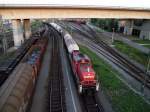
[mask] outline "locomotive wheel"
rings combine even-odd
[[[78,85],[78,90],[79,94],[82,94],[82,89],[83,91],[82,86],[83,85]]]
[[[96,86],[96,91],[99,91],[99,83],[97,83]]]

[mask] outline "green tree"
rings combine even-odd
[[[98,19],[94,18],[90,20],[92,21],[91,22],[92,24],[101,28],[108,31],[112,31],[112,27],[113,29],[114,27],[116,32],[118,29],[118,20],[116,19]]]
[[[34,20],[31,24],[31,28],[33,33],[34,31],[38,30],[38,27],[39,29],[42,25],[42,21],[40,20]]]

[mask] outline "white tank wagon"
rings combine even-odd
[[[50,25],[52,25],[58,32],[62,33],[63,31],[63,30],[60,26],[55,23],[50,23]]]
[[[63,29],[60,27],[62,26],[60,26],[55,23],[50,23],[50,25],[51,25],[59,32],[64,35],[63,38],[64,38],[67,49],[70,54],[74,51],[77,50],[75,51],[79,51],[79,47],[72,37],[68,32],[64,31],[64,32],[63,34]]]
[[[73,39],[71,35],[67,33],[67,34],[64,35],[65,44],[66,44],[68,51],[70,54],[74,51],[78,51],[79,50],[79,46],[77,44]]]

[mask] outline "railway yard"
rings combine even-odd
[[[150,74],[145,72],[146,70],[142,67],[137,65],[132,61],[121,53],[116,49],[108,44],[105,40],[109,39],[108,37],[100,39],[102,33],[97,32],[97,30],[90,25],[85,23],[80,23],[65,21],[58,21],[56,22],[43,22],[43,28],[32,34],[30,38],[24,42],[21,47],[16,50],[7,60],[0,61],[0,112],[150,112]]]

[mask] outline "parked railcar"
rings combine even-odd
[[[50,23],[50,25],[54,27],[58,32],[62,33],[63,31],[63,30],[60,26],[55,23]]]
[[[45,51],[46,50],[47,42],[47,38],[42,39],[44,38],[40,39],[33,45],[32,46],[28,52],[23,60],[23,62],[25,62],[31,65],[32,65],[32,66],[36,72],[39,72],[41,66],[41,62]]]
[[[71,35],[67,33],[67,34],[64,35],[65,44],[66,44],[68,51],[70,54],[75,50],[78,50],[79,52],[79,47],[75,41],[73,40]]]
[[[13,55],[6,60],[1,61],[0,64],[0,86],[1,86],[12,72],[15,68],[20,62],[25,55],[28,51],[32,45],[32,44],[36,43],[36,42],[38,39],[38,37],[33,37],[29,39],[24,42],[23,45],[14,52]]]
[[[0,112],[25,112],[29,103],[29,101],[31,98],[33,90],[35,84],[36,76],[34,71],[31,65],[26,63],[22,63],[18,65],[11,75],[2,86],[0,92]]]
[[[0,90],[0,112],[23,112],[27,111],[28,104],[30,103],[32,95],[35,85],[37,78],[38,72],[39,72],[42,59],[43,56],[46,49],[47,44],[47,40],[46,38],[42,38],[38,40],[37,41],[37,42],[33,44],[32,46],[25,56],[22,61],[15,69],[10,76],[2,86]]]

